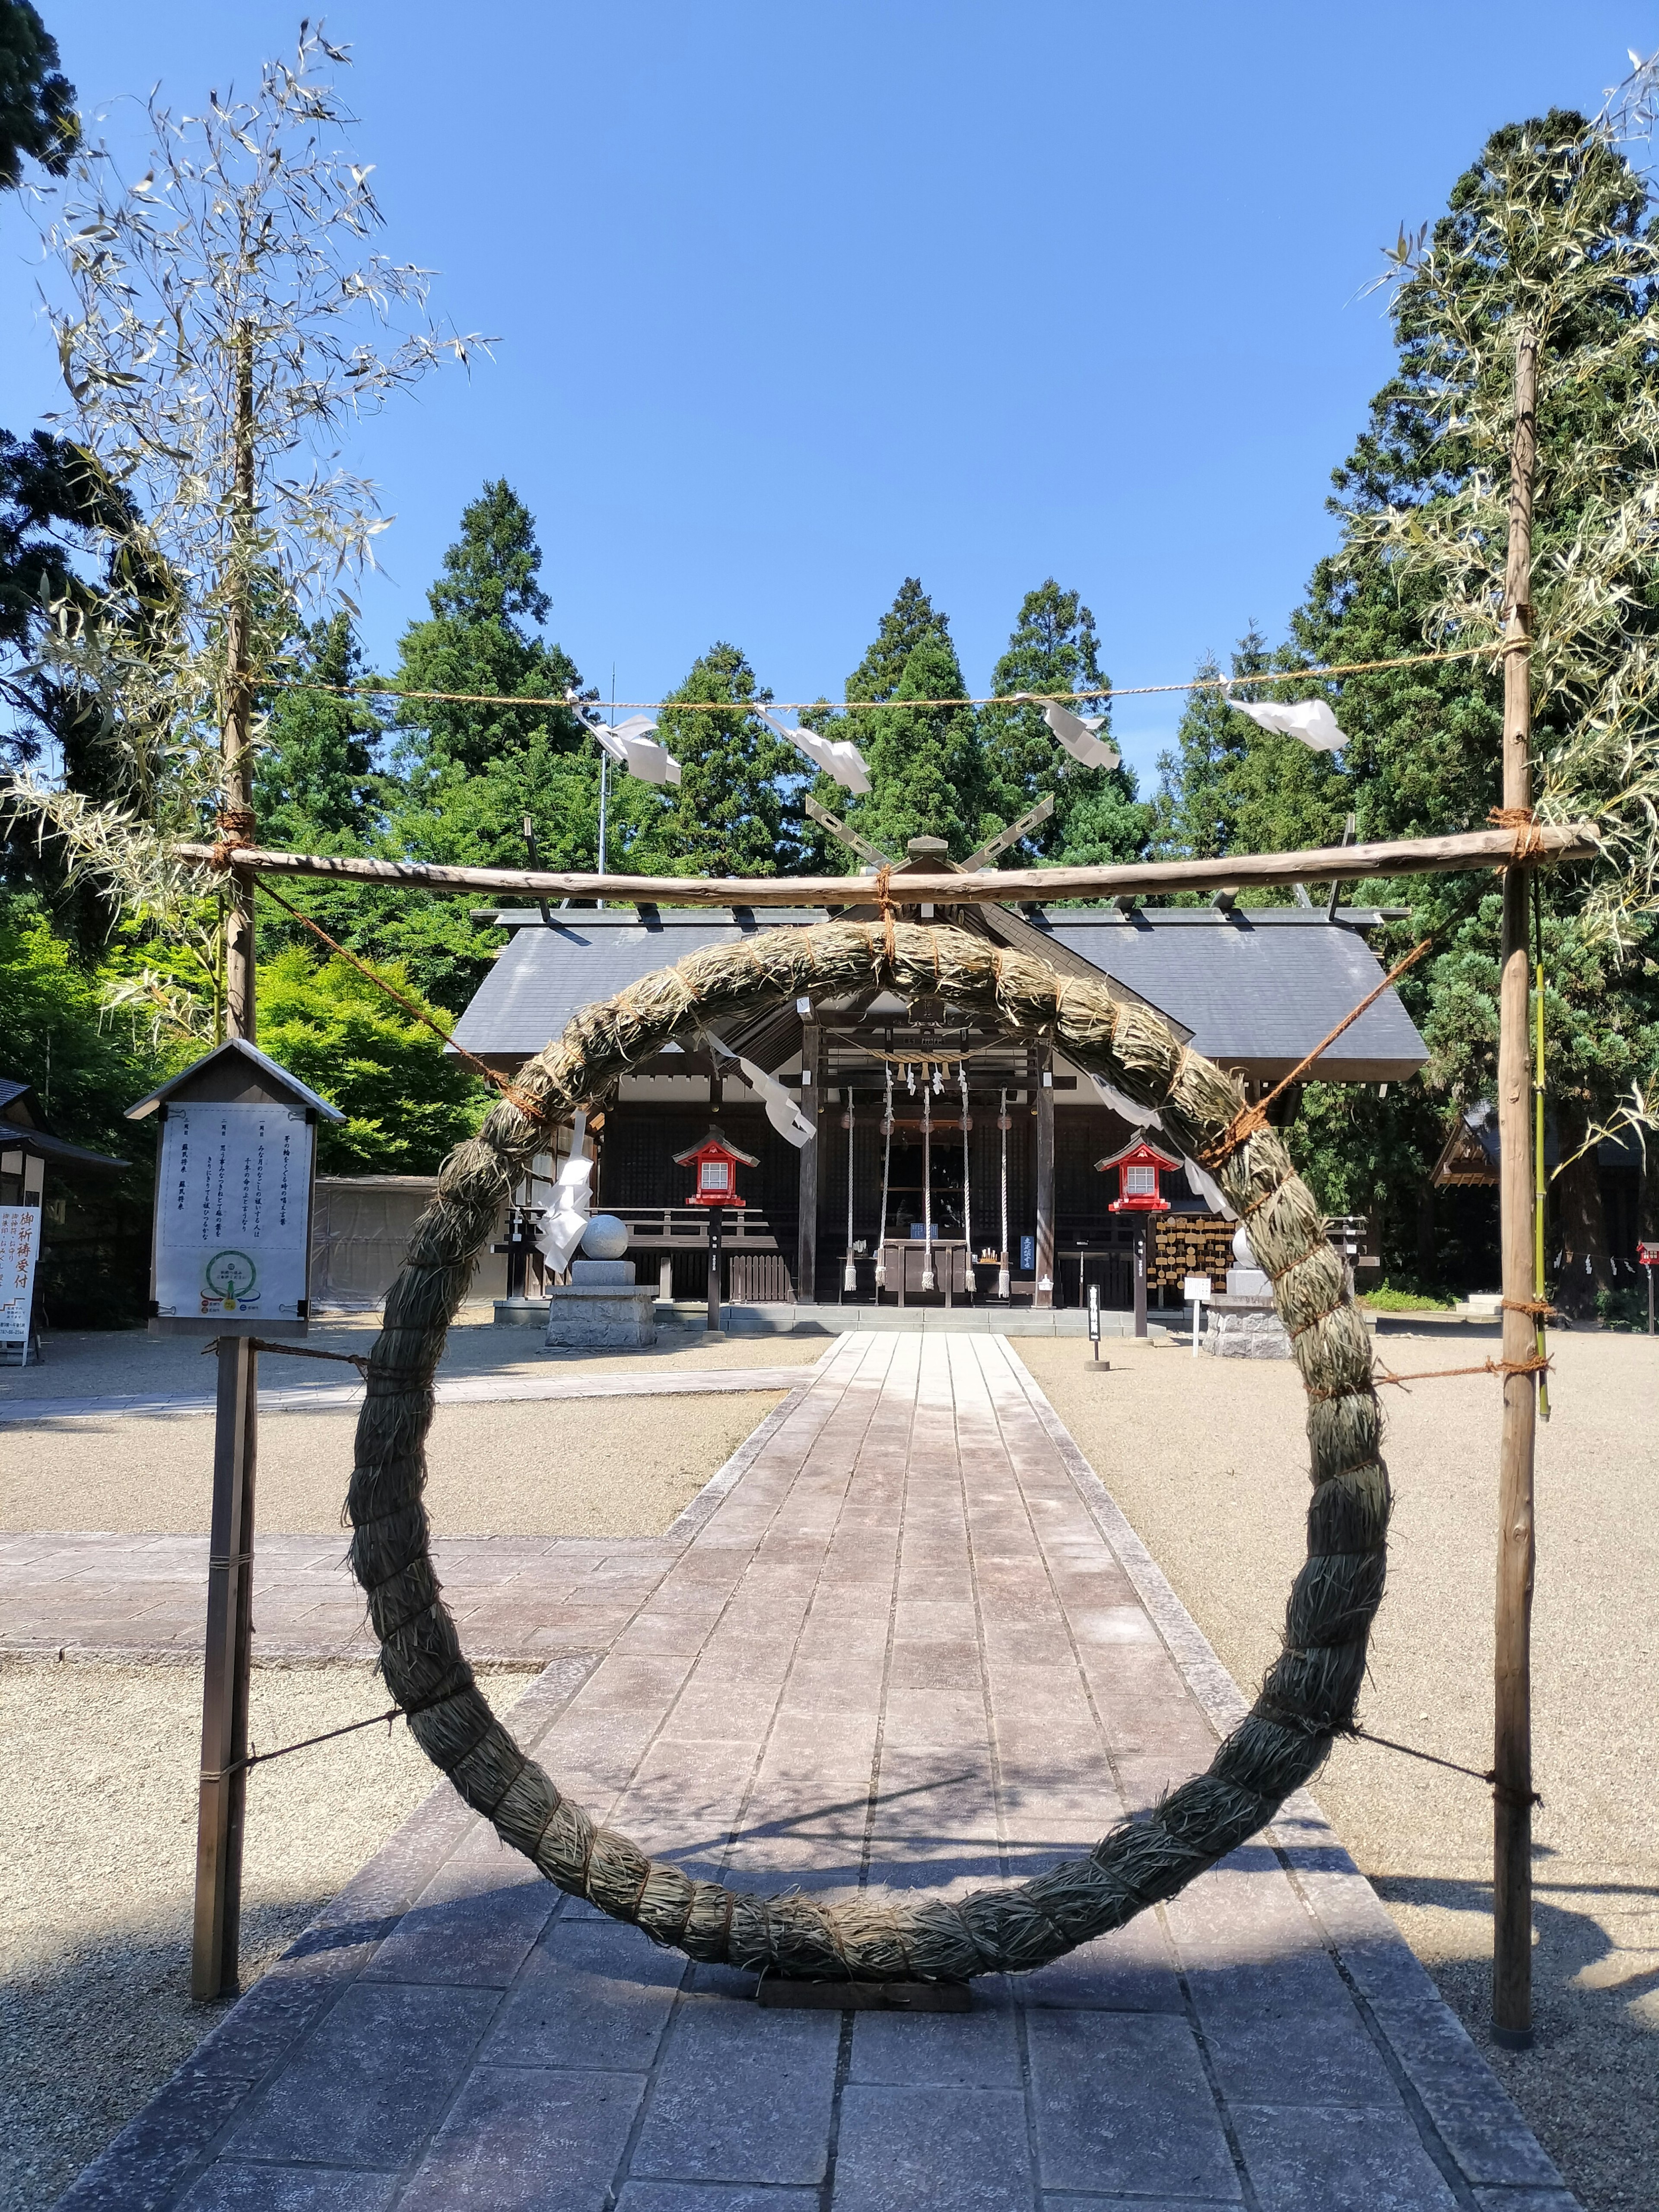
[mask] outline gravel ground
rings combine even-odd
[[[452,1328],[440,1370],[443,1376],[652,1373],[809,1364],[824,1353],[830,1340],[823,1334],[746,1336],[707,1344],[700,1332],[665,1331],[655,1346],[624,1352],[547,1352],[536,1331],[494,1328],[485,1310],[468,1309]],[[150,1337],[144,1330],[49,1334],[42,1364],[0,1371],[0,1405],[48,1398],[153,1394],[211,1395],[215,1386],[213,1360],[204,1357],[198,1340]],[[379,1330],[376,1316],[314,1324],[307,1341],[323,1351],[366,1352]],[[322,1363],[276,1354],[262,1363],[262,1379],[275,1387],[339,1382],[342,1372]]]
[[[441,1534],[659,1535],[774,1406],[779,1392],[736,1393],[440,1407],[433,1425],[427,1503]],[[110,1419],[80,1413],[49,1426],[0,1428],[0,1529],[204,1534],[209,1526],[214,1425],[211,1415]],[[262,1416],[257,1483],[257,1528],[266,1534],[337,1534],[353,1456],[356,1412],[302,1412]]]
[[[0,2212],[40,2212],[186,2057],[225,2008],[193,2003],[188,1988],[201,1674],[169,1668],[28,1665],[0,1668]],[[250,1780],[241,1949],[245,1986],[273,1960],[434,1786],[434,1771],[405,1731],[372,1729],[256,1771]],[[386,1692],[367,1667],[254,1672],[251,1730],[256,1743],[289,1742],[385,1709]],[[504,1711],[532,1677],[492,1677],[491,1697]]]
[[[1480,1784],[1358,1742],[1339,1746],[1315,1788],[1324,1809],[1588,2210],[1610,2212],[1659,2202],[1659,1347],[1641,1337],[1555,1334],[1553,1423],[1539,1430],[1534,1662],[1536,1861],[1535,2049],[1511,2055],[1489,2044],[1491,1809]],[[1018,1340],[1014,1346],[1240,1685],[1256,1681],[1275,1654],[1286,1591],[1302,1557],[1306,1460],[1301,1388],[1289,1364],[1192,1360],[1184,1350],[1112,1342],[1109,1374],[1087,1374],[1086,1348],[1064,1340]],[[1373,1636],[1363,1721],[1370,1730],[1481,1770],[1490,1763],[1498,1390],[1482,1376],[1386,1391],[1387,1451],[1396,1495],[1389,1586]],[[1401,1370],[1462,1364],[1444,1340],[1389,1340],[1389,1364]]]

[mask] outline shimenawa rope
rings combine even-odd
[[[1229,1149],[1218,1176],[1267,1272],[1304,1382],[1341,1395],[1310,1396],[1307,1426],[1313,1462],[1307,1557],[1290,1595],[1282,1647],[1250,1713],[1220,1746],[1208,1769],[1083,1852],[1022,1883],[993,1886],[965,1897],[750,1895],[690,1875],[593,1821],[514,1741],[478,1688],[434,1573],[422,1493],[435,1365],[502,1199],[556,1124],[604,1091],[626,1066],[706,1020],[750,1013],[794,998],[808,978],[830,994],[878,988],[935,997],[1015,1036],[1054,1042],[1074,1062],[1154,1111],[1182,1151],[1200,1157],[1233,1127],[1245,1103],[1237,1081],[1178,1042],[1151,1008],[1116,999],[1105,978],[1067,989],[1047,964],[957,930],[840,921],[769,932],[701,952],[576,1015],[562,1036],[520,1071],[517,1089],[442,1165],[434,1201],[416,1226],[371,1358],[349,1495],[353,1566],[366,1592],[386,1680],[422,1745],[469,1802],[557,1885],[697,1959],[822,1979],[952,1978],[1037,1966],[1169,1897],[1260,1828],[1352,1726],[1370,1623],[1383,1589],[1389,1498],[1368,1340],[1342,1261],[1323,1237],[1322,1215],[1273,1127],[1253,1129]]]

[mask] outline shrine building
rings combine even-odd
[[[1163,1207],[1121,1211],[1116,1159],[1141,1136],[1060,1054],[956,1016],[945,1005],[880,993],[805,998],[718,1028],[720,1042],[782,1086],[817,1135],[798,1150],[769,1119],[765,1100],[731,1057],[673,1045],[629,1073],[592,1117],[595,1206],[627,1221],[641,1282],[656,1267],[661,1297],[702,1299],[707,1286],[707,1200],[696,1205],[698,1150],[714,1128],[737,1158],[725,1242],[726,1297],[737,1304],[902,1303],[1077,1306],[1097,1283],[1103,1307],[1132,1304],[1135,1237],[1146,1235],[1149,1292],[1161,1304],[1197,1266],[1223,1276],[1231,1234],[1185,1169],[1152,1169]],[[1368,938],[1389,915],[1326,900],[1243,909],[1224,891],[1206,906],[900,906],[902,919],[948,923],[1147,1002],[1184,1038],[1263,1097],[1382,979]],[[562,1031],[575,1012],[686,956],[771,927],[805,927],[824,917],[808,911],[629,906],[492,908],[474,916],[508,933],[494,966],[455,1027],[457,1044],[508,1077]],[[1426,1047],[1392,989],[1334,1042],[1311,1072],[1322,1082],[1377,1085],[1404,1082],[1425,1064]],[[546,1196],[550,1154],[516,1197],[514,1235]],[[915,839],[908,867],[936,875],[950,867],[938,841]],[[520,1291],[539,1288],[538,1259],[518,1269]],[[1299,1085],[1275,1105],[1273,1120],[1294,1118]],[[877,909],[849,902],[842,919],[874,919]],[[1156,1129],[1146,1133],[1160,1156],[1175,1149]]]

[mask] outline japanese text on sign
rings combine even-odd
[[[26,1340],[28,1334],[42,1214],[40,1206],[0,1206],[0,1342],[14,1344]]]
[[[156,1316],[162,1318],[230,1316],[291,1320],[304,1316],[308,1280],[311,1163],[314,1133],[303,1110],[277,1105],[170,1103],[163,1129],[157,1205],[155,1294]]]

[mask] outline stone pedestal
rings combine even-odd
[[[627,1348],[650,1346],[656,1341],[655,1289],[635,1285],[634,1262],[619,1260],[575,1260],[571,1268],[571,1283],[550,1286],[545,1344],[550,1348]]]
[[[1275,1312],[1270,1295],[1240,1296],[1231,1292],[1232,1274],[1256,1271],[1229,1270],[1229,1293],[1213,1298],[1207,1307],[1208,1324],[1200,1340],[1202,1348],[1213,1356],[1235,1358],[1282,1359],[1291,1358],[1291,1339]]]

